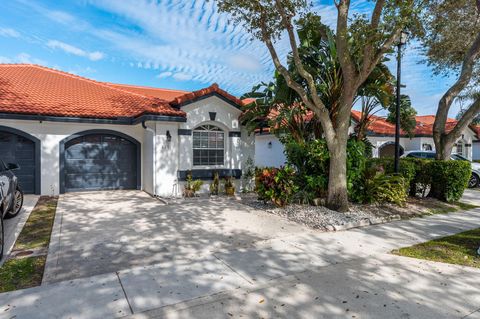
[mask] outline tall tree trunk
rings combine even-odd
[[[329,177],[328,188],[327,207],[333,210],[343,212],[348,211],[347,175],[346,162],[347,159],[346,138],[345,141],[339,141],[333,145],[329,145],[330,154]]]
[[[326,139],[330,155],[329,178],[327,202],[327,206],[331,209],[342,212],[348,211],[349,208],[347,182],[347,149],[348,133],[350,125],[351,107],[355,95],[356,89],[355,87],[348,87],[344,89],[344,93],[341,98],[341,102],[335,125],[335,139]]]
[[[453,139],[449,138],[451,137],[447,135],[443,135],[433,139],[434,140],[436,149],[436,159],[439,160],[448,160],[450,157],[454,143]]]

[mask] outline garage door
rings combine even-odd
[[[137,146],[129,140],[118,136],[106,134],[91,134],[81,136],[68,141],[65,145],[64,155],[65,157],[65,166],[64,170],[65,176],[65,191],[96,190],[121,189],[137,189]]]
[[[0,158],[6,163],[17,163],[21,168],[15,172],[18,178],[21,187],[25,193],[35,193],[35,169],[36,171],[35,162],[35,143],[27,138],[8,132],[0,131]]]

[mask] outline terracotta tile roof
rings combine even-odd
[[[395,135],[395,125],[386,121],[386,119],[376,116],[371,116],[372,121],[368,128],[369,131],[377,134],[388,135]],[[416,123],[417,123],[414,134],[417,136],[421,135],[426,136],[433,136],[433,124],[435,120],[435,115],[426,115],[422,116],[416,116]],[[446,124],[446,133],[450,132],[454,128],[457,123],[456,119],[448,118]],[[357,121],[359,121],[361,115],[361,111],[352,110],[352,117]],[[401,129],[401,135],[406,135],[406,133]]]
[[[187,93],[181,96],[176,97],[169,103],[175,106],[184,104],[190,102],[194,101],[194,100],[203,96],[208,95],[212,93],[216,93],[222,96],[235,104],[240,108],[244,105],[242,101],[234,96],[223,90],[219,88],[218,84],[215,83],[210,86],[206,88],[199,90]]]
[[[163,99],[161,100],[171,101],[175,98],[186,94],[191,92],[180,90],[166,89],[141,86],[122,84],[110,83],[104,82],[109,85],[123,90],[148,96]]]
[[[145,114],[186,117],[184,112],[174,108],[164,100],[120,89],[104,83],[37,65],[19,64],[0,64],[0,113],[8,113],[38,115],[66,117],[99,118],[106,118],[136,117]]]

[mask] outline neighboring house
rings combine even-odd
[[[75,191],[111,189],[141,189],[151,194],[168,197],[181,195],[184,181],[188,171],[192,172],[193,178],[211,179],[214,171],[218,171],[221,177],[232,176],[236,178],[238,187],[244,163],[248,157],[254,158],[254,138],[246,133],[238,119],[241,113],[242,101],[222,90],[215,84],[205,89],[193,92],[178,91],[100,82],[36,65],[5,65],[0,65],[0,158],[7,162],[17,162],[22,167],[17,173],[21,184],[26,193],[53,194]]]
[[[372,157],[394,157],[394,147],[395,125],[388,122],[383,118],[375,116],[371,116],[371,123],[368,128],[367,137],[374,147]],[[257,132],[255,136],[255,164],[258,166],[279,166],[284,164],[286,160],[283,150],[283,146],[275,135],[269,133],[268,128],[261,133]],[[400,145],[401,154],[407,151],[418,150],[434,150],[435,147],[432,134],[435,115],[416,116],[417,124],[414,138],[410,138],[401,130]],[[480,126],[471,126],[465,130],[461,137],[456,143],[454,147],[453,152],[461,154],[469,159],[480,160]],[[354,129],[361,116],[361,112],[352,110],[352,123],[349,131],[354,133]],[[447,119],[447,131],[451,130],[455,125],[457,121],[453,119]]]

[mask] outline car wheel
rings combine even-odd
[[[17,216],[19,212],[20,212],[23,205],[24,195],[22,190],[18,187],[17,188],[14,194],[14,197],[11,210],[7,213],[6,217],[9,218],[11,218]]]
[[[473,188],[478,186],[480,182],[480,179],[478,175],[474,174],[472,174],[470,179],[468,185],[469,188]]]
[[[2,211],[0,211],[0,261],[3,257],[4,249],[4,227],[3,222]]]

